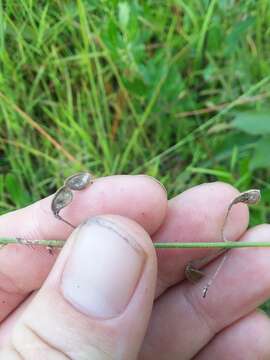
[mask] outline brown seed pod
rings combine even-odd
[[[221,233],[223,242],[224,241],[228,241],[225,236],[224,231],[225,225],[227,221],[231,209],[235,204],[242,203],[249,205],[253,205],[258,203],[261,199],[261,195],[260,190],[256,189],[252,189],[244,192],[240,194],[232,200],[228,208],[222,228]],[[226,251],[220,263],[212,276],[206,285],[203,289],[203,298],[205,298],[207,294],[210,287],[222,268],[228,256],[228,252]],[[223,250],[225,249],[221,249],[221,251]]]
[[[252,189],[242,193],[235,198],[231,203],[229,207],[229,209],[234,205],[238,203],[244,203],[248,205],[251,205],[256,204],[260,201],[261,197],[261,195],[260,190],[256,189]]]
[[[74,225],[73,225],[66,220],[61,217],[59,213],[64,208],[71,203],[73,198],[73,194],[71,190],[65,186],[63,186],[56,192],[53,198],[51,205],[51,209],[55,217],[60,220],[64,222],[70,226],[74,228]]]
[[[90,173],[86,172],[80,172],[82,173],[77,173],[71,176],[66,179],[64,185],[71,190],[82,190],[89,186],[93,179],[93,177]]]
[[[232,200],[228,207],[226,215],[224,221],[221,231],[222,235],[222,240],[225,241],[226,241],[226,236],[225,238],[224,231],[225,225],[227,221],[228,217],[233,206],[239,203],[243,203],[249,205],[253,205],[257,204],[260,200],[261,199],[261,195],[260,190],[256,189],[250,189],[252,190],[248,190],[240,194]]]
[[[58,216],[60,211],[69,204],[70,204],[73,198],[73,195],[70,189],[69,189],[65,186],[64,186],[60,188],[55,194],[51,204],[51,208],[53,213],[56,217]]]
[[[192,282],[196,282],[200,280],[204,275],[203,271],[198,269],[211,261],[217,256],[224,252],[226,252],[222,259],[220,263],[214,273],[210,278],[206,285],[203,289],[203,299],[207,296],[208,291],[213,282],[219,273],[228,256],[227,249],[224,248],[219,250],[215,253],[200,259],[194,260],[189,263],[186,267],[185,272],[186,278]],[[221,233],[222,241],[226,242],[227,240],[224,233],[224,229],[229,215],[232,208],[235,204],[242,203],[249,205],[253,205],[259,202],[261,197],[260,190],[255,189],[251,189],[240,194],[232,200],[227,209],[226,216],[225,214],[223,225],[221,228]]]
[[[185,271],[185,275],[188,280],[193,283],[195,283],[197,282],[204,277],[205,274],[201,271],[193,266],[194,265],[190,263],[186,266]]]

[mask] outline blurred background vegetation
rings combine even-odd
[[[252,224],[269,221],[270,183],[270,40],[270,1],[264,0],[117,1],[46,1],[16,0],[18,1],[0,1],[0,211],[3,213],[28,204],[55,191],[65,177],[77,171],[86,169],[98,176],[120,173],[146,173],[160,179],[168,189],[171,196],[199,183],[218,180],[229,182],[240,190],[262,188],[263,201],[252,211]]]

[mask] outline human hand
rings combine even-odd
[[[202,299],[202,282],[194,286],[184,280],[184,268],[190,260],[206,255],[209,251],[200,249],[169,250],[159,249],[157,259],[148,232],[155,241],[220,241],[220,229],[228,204],[237,193],[231,186],[220,183],[207,184],[193,188],[170,200],[168,211],[165,193],[157,183],[144,176],[116,176],[96,180],[92,186],[76,196],[73,203],[63,211],[63,216],[75,224],[94,215],[100,215],[93,218],[73,232],[54,265],[56,255],[52,256],[44,249],[9,245],[0,250],[0,322],[0,359],[108,359],[216,359],[240,359],[269,358],[269,348],[270,326],[268,318],[254,309],[270,296],[269,250],[265,249],[240,249],[231,251],[222,271],[211,288],[206,299]],[[18,236],[30,239],[66,239],[71,231],[67,226],[54,218],[49,210],[51,197],[26,208],[0,217],[0,236]],[[226,227],[226,235],[229,240],[241,239],[248,241],[267,239],[270,229],[268,225],[259,226],[245,233],[248,221],[248,208],[241,203],[232,209]],[[206,268],[206,273],[212,273],[218,259]],[[48,279],[44,281],[52,266]],[[107,213],[122,215],[102,215]]]

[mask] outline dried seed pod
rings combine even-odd
[[[240,194],[236,197],[233,199],[228,208],[227,211],[223,225],[221,230],[222,240],[224,241],[228,241],[225,236],[224,231],[225,225],[232,207],[236,204],[241,203],[247,204],[248,205],[252,205],[256,204],[260,201],[261,197],[261,195],[260,190],[256,189],[252,189],[244,192]],[[209,281],[203,289],[203,297],[205,298],[207,294],[210,287],[222,268],[228,256],[228,253],[226,252],[221,261],[219,265],[213,275],[210,279]]]
[[[51,206],[52,211],[55,216],[58,217],[60,211],[69,204],[70,204],[73,198],[73,195],[70,189],[69,189],[65,186],[63,186],[57,191],[52,201]]]
[[[210,261],[211,261],[217,256],[224,252],[226,252],[222,259],[214,273],[210,278],[206,285],[203,289],[203,298],[206,297],[209,289],[212,284],[222,268],[228,256],[227,251],[228,249],[224,248],[219,250],[215,253],[200,259],[194,260],[189,263],[186,267],[185,272],[186,278],[192,282],[196,282],[201,279],[205,275],[201,270],[197,269],[205,265]],[[236,204],[240,203],[244,203],[248,205],[252,205],[256,204],[260,201],[261,195],[260,190],[252,189],[247,191],[240,194],[232,200],[227,209],[226,216],[225,214],[223,225],[221,228],[222,241],[226,242],[227,240],[224,233],[224,229],[229,215],[232,207]]]
[[[242,193],[235,198],[231,203],[229,207],[229,209],[234,205],[238,203],[244,203],[248,205],[251,205],[256,204],[260,201],[261,197],[261,195],[260,190],[256,189],[252,189]]]
[[[261,197],[261,195],[260,190],[256,189],[250,189],[252,190],[248,190],[240,194],[232,200],[228,207],[227,211],[222,228],[222,237],[223,241],[227,241],[226,240],[224,233],[225,224],[226,224],[228,217],[232,207],[237,204],[239,203],[243,203],[248,205],[252,205],[256,204],[260,201]]]
[[[75,228],[76,227],[59,215],[60,211],[72,202],[73,196],[72,191],[65,186],[62,186],[56,193],[52,201],[51,205],[51,209],[55,217],[60,220],[64,222],[73,228]]]
[[[205,274],[201,271],[200,270],[195,268],[192,263],[190,263],[186,266],[185,271],[185,275],[188,280],[193,283],[195,283],[197,282],[205,276]]]
[[[71,190],[82,190],[86,188],[92,182],[93,178],[93,177],[90,173],[86,172],[80,172],[82,173],[77,173],[71,176],[66,179],[64,185],[70,189]]]
[[[205,276],[205,274],[200,268],[206,265],[210,262],[212,261],[218,256],[228,250],[222,248],[221,249],[202,258],[196,259],[189,262],[186,266],[185,271],[185,275],[188,280],[193,283],[197,282]]]

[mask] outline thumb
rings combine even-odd
[[[92,359],[136,359],[145,334],[153,303],[156,280],[156,259],[155,252],[148,234],[137,224],[130,220],[119,216],[107,215],[89,219],[73,232],[53,268],[48,278],[14,328],[12,339],[12,348],[5,350],[5,358],[17,359],[18,353],[25,359],[50,359],[54,360],[71,359],[81,360]]]

